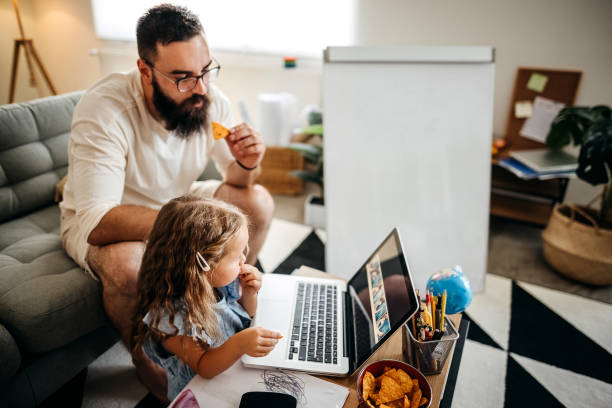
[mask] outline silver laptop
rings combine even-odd
[[[244,366],[263,368],[282,368],[335,376],[351,375],[399,328],[417,311],[418,305],[412,280],[398,231],[395,227],[348,282],[341,280],[277,274],[264,274],[258,298],[258,307],[252,325],[278,331],[284,335],[272,352],[264,357],[242,356]]]

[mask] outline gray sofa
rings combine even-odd
[[[118,337],[105,316],[101,299],[101,286],[82,271],[63,250],[59,235],[60,212],[57,204],[53,201],[55,186],[67,171],[67,148],[73,109],[82,94],[78,92],[45,98],[25,103],[0,106],[0,407],[35,407],[78,373],[117,341]]]

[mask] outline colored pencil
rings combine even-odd
[[[432,317],[432,328],[434,331],[437,327],[436,324],[436,298],[435,296],[431,296],[431,303],[432,313],[431,311]]]
[[[442,296],[442,305],[441,324],[441,330],[444,331],[445,331],[445,321],[446,305],[447,293],[445,289]]]

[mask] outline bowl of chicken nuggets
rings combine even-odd
[[[356,388],[358,393],[359,407],[364,408],[429,408],[431,401],[431,387],[424,375],[410,365],[398,360],[380,360],[365,366],[361,371],[357,379]]]

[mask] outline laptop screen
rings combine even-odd
[[[354,346],[355,354],[353,364],[354,369],[358,368],[361,364],[417,310],[417,303],[415,291],[404,254],[397,229],[395,228],[349,282],[348,289],[352,304],[354,335]]]

